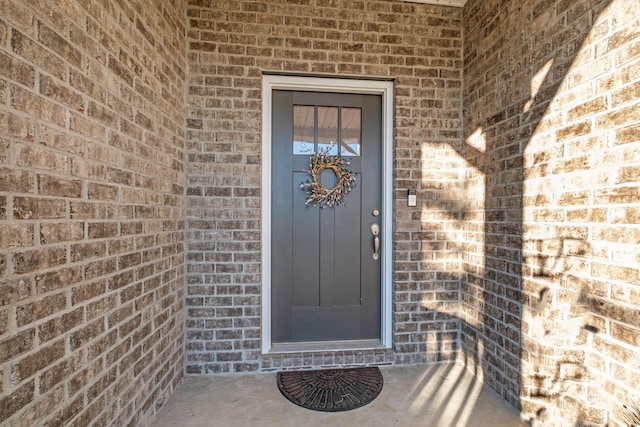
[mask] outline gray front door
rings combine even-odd
[[[381,187],[382,117],[381,96],[373,95],[325,93],[280,90],[273,92],[272,179],[271,285],[272,289],[272,343],[362,340],[379,340],[381,327],[381,260],[375,256],[375,238],[372,232],[372,224],[382,225]],[[346,168],[356,173],[356,186],[345,196],[343,204],[333,207],[305,206],[307,196],[299,185],[311,178],[308,173],[310,156],[325,148],[351,162]],[[321,183],[328,188],[334,188],[336,181],[335,173],[326,169],[321,175]]]

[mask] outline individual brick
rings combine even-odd
[[[32,224],[18,224],[14,225],[7,225],[0,228],[0,239],[3,243],[3,248],[24,247],[28,247],[33,245],[34,239],[34,229]]]
[[[69,242],[81,240],[84,236],[84,223],[80,222],[75,222],[71,223],[45,223],[40,225],[40,244],[47,244],[65,242]]]
[[[4,422],[8,418],[33,401],[34,394],[35,392],[34,381],[32,380],[25,383],[19,387],[11,394],[0,399],[0,422]]]
[[[13,259],[14,269],[17,274],[22,274],[48,268],[62,265],[67,262],[66,248],[59,248],[36,249],[17,253],[13,255]]]
[[[14,335],[7,337],[3,337],[3,339],[0,343],[0,363],[4,363],[32,349],[34,345],[35,332],[34,329],[28,329]]]
[[[82,195],[82,187],[83,185],[81,180],[70,180],[44,175],[38,175],[38,190],[41,195],[76,198],[80,198]]]
[[[34,87],[35,79],[35,71],[33,66],[27,63],[22,62],[4,52],[0,52],[0,75],[4,76],[10,80],[14,81],[22,85],[32,88]]]
[[[5,191],[15,193],[31,193],[33,190],[35,180],[35,176],[31,171],[18,170],[7,168],[0,168],[0,191]]]

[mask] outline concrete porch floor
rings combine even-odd
[[[367,426],[502,427],[523,427],[528,425],[520,420],[519,413],[490,388],[484,385],[462,366],[453,364],[419,366],[381,367],[384,380],[383,390],[374,402],[361,408],[350,411],[337,413],[327,413],[312,411],[296,406],[283,397],[277,387],[275,373],[235,376],[186,377],[150,424],[154,427],[181,426],[185,427],[214,426],[260,427],[265,426],[293,427],[336,426]]]

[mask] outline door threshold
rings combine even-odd
[[[386,349],[380,339],[373,339],[371,340],[352,340],[330,341],[302,342],[280,343],[273,343],[268,354],[285,353],[318,352],[331,351],[350,351],[365,350]]]

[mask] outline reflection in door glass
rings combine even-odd
[[[314,131],[315,120],[314,113],[314,106],[309,106],[295,105],[293,112],[293,124],[294,128],[293,135],[293,154],[314,154],[314,149],[315,138]]]
[[[341,110],[341,152],[342,156],[360,156],[361,152],[361,110],[358,108],[349,108],[343,107]]]
[[[338,138],[338,107],[318,107],[318,150],[323,151],[329,148],[329,155],[338,155],[338,148],[337,144]]]

